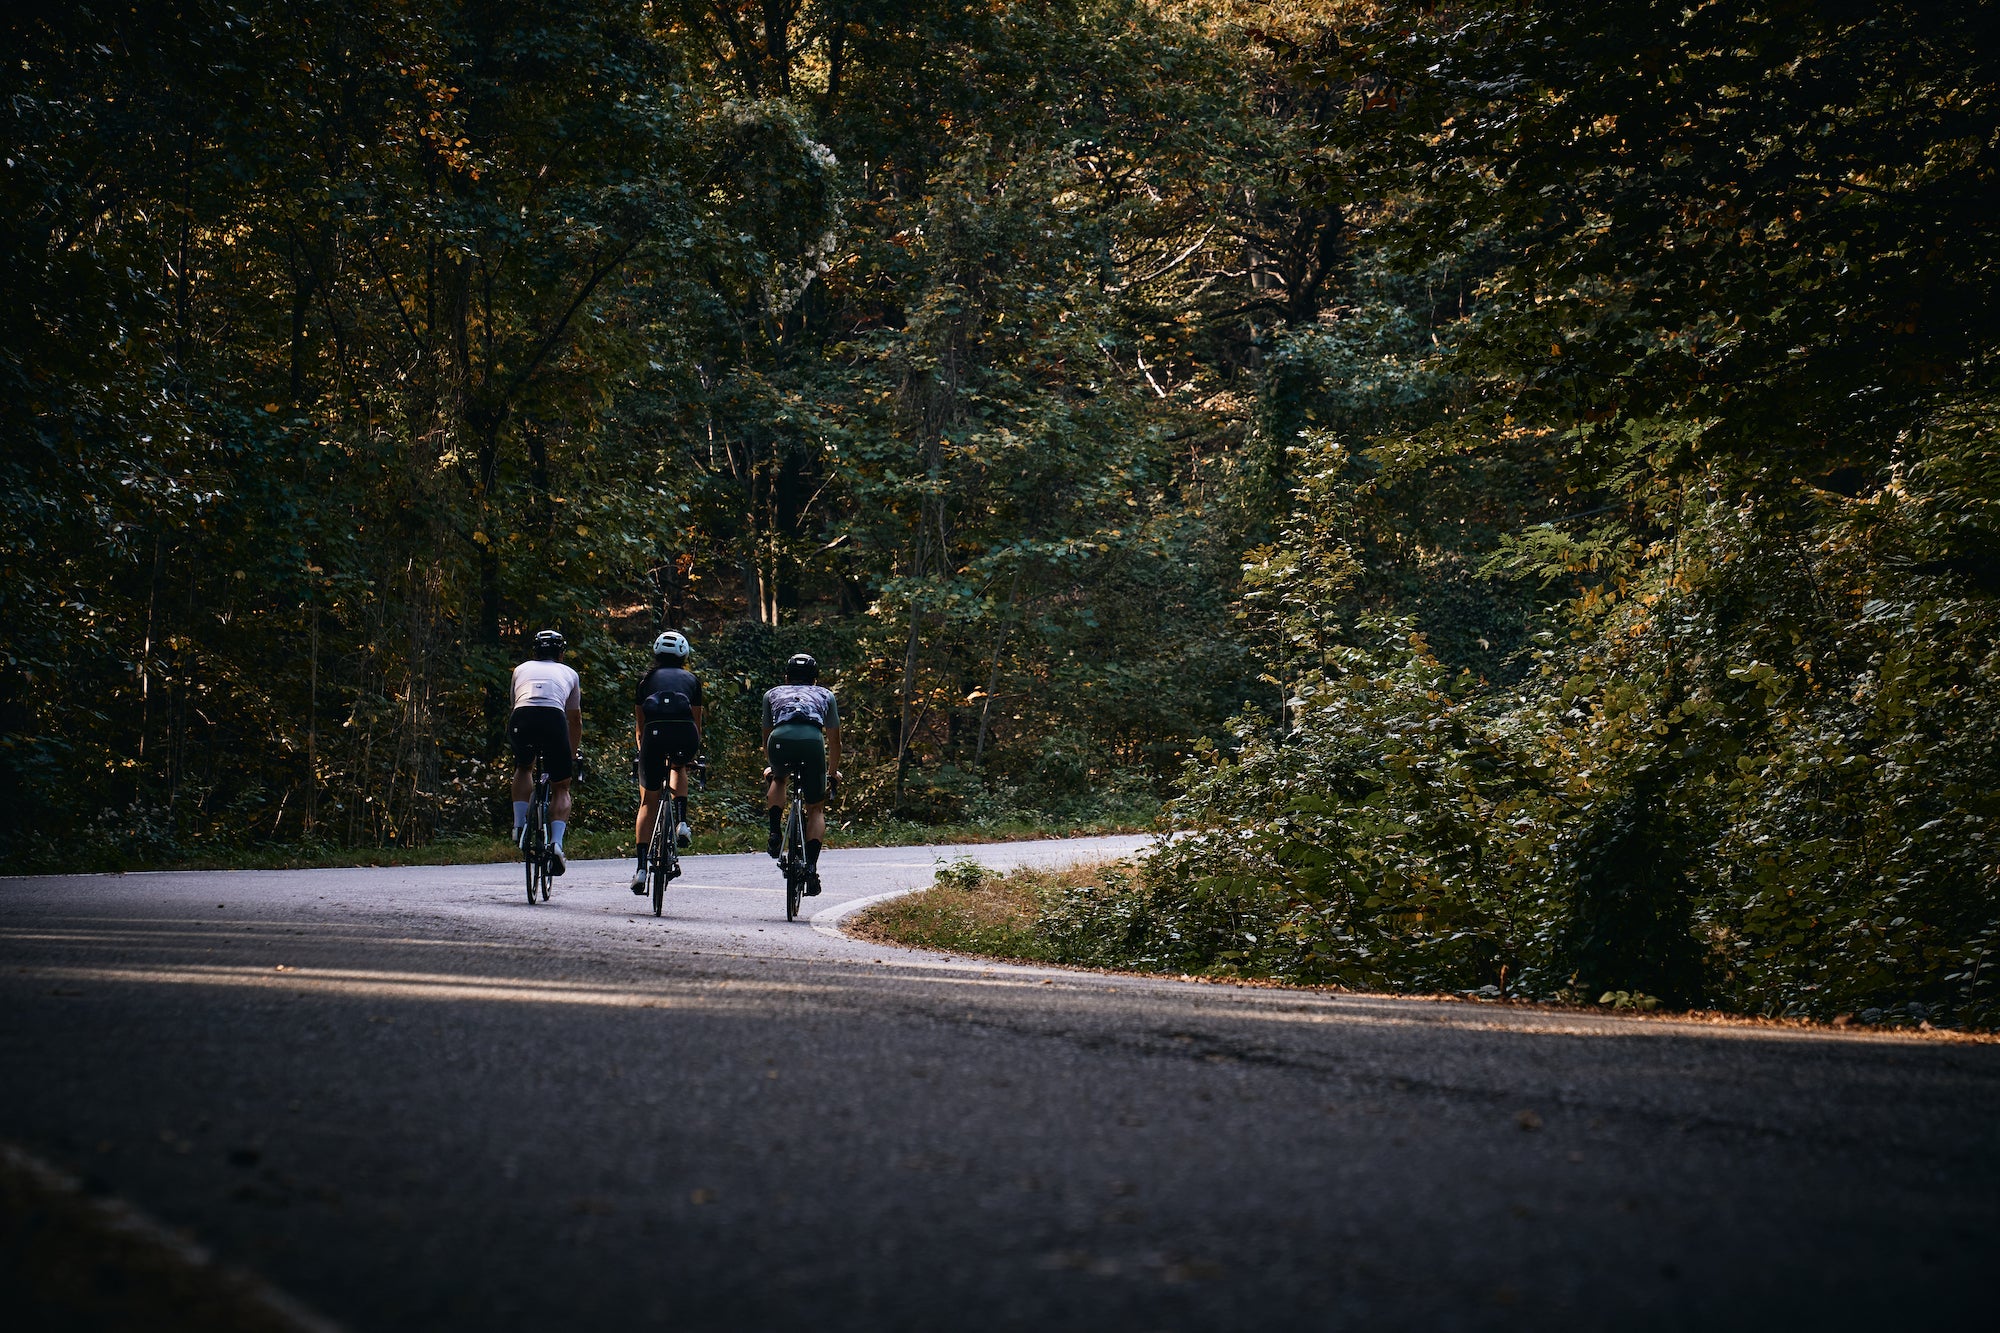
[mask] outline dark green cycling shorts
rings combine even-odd
[[[800,783],[800,796],[809,804],[825,801],[827,794],[827,753],[825,736],[821,729],[808,723],[788,722],[773,728],[767,742],[767,758],[774,776],[793,775]]]

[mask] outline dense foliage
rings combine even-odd
[[[2000,762],[1995,294],[2000,138],[1991,5],[1462,4],[1388,13],[1325,44],[1356,114],[1344,138],[1382,192],[1359,203],[1384,273],[1346,338],[1377,370],[1317,379],[1330,425],[1305,431],[1293,452],[1298,503],[1281,540],[1253,556],[1243,605],[1289,699],[1281,717],[1245,716],[1230,760],[1194,768],[1179,821],[1195,831],[1156,866],[1149,949],[1162,951],[1159,922],[1180,923],[1177,964],[1221,962],[1354,982],[1585,998],[1620,991],[1769,1011],[1994,1022],[2000,867],[1993,838]]]
[[[600,770],[623,768],[627,679],[656,627],[686,626],[714,688],[720,808],[750,815],[754,692],[794,648],[822,653],[844,698],[854,804],[923,821],[1144,810],[1179,771],[1178,840],[1138,879],[1065,893],[1045,933],[1061,955],[1382,985],[1987,1023],[2000,1016],[1995,597],[2000,594],[1995,268],[2000,134],[1991,3],[1297,0],[983,2],[351,0],[311,7],[187,0],[175,5],[42,5],[9,15],[0,328],[4,768],[11,857],[144,856],[274,839],[405,845],[498,819],[502,682],[526,632],[555,622],[579,643]],[[609,783],[580,817],[615,822],[624,784]]]
[[[755,779],[753,700],[787,651],[815,648],[844,696],[854,803],[921,819],[1148,808],[1190,743],[1246,698],[1240,658],[1216,639],[1237,544],[1213,518],[1243,432],[1228,411],[1200,405],[1237,374],[1252,335],[1224,318],[1202,322],[1208,362],[1173,355],[1186,309],[1159,286],[1195,273],[1216,300],[1251,284],[1205,250],[1206,198],[1255,176],[1232,148],[1255,118],[1207,37],[1128,0],[1032,5],[347,0],[314,7],[193,0],[173,5],[35,5],[9,13],[1,363],[8,542],[0,582],[8,661],[1,692],[12,856],[75,864],[274,839],[403,845],[498,819],[503,683],[527,633],[555,623],[577,643],[599,772],[619,773],[629,748],[629,683],[661,625],[687,627],[715,691],[717,779],[742,803]],[[584,820],[611,821],[629,793],[616,781],[591,793]]]

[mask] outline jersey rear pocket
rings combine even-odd
[[[642,712],[647,721],[664,720],[691,720],[693,715],[693,705],[688,695],[678,690],[661,690],[648,695],[641,705]]]

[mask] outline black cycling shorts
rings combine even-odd
[[[644,727],[640,752],[641,786],[645,791],[657,791],[665,785],[668,769],[692,763],[700,747],[700,730],[692,720],[684,719],[649,720]]]
[[[509,723],[509,736],[517,766],[524,768],[531,766],[536,752],[541,753],[544,770],[552,781],[564,781],[573,776],[573,761],[566,711],[560,708],[545,706],[524,706],[513,710]]]
[[[787,721],[773,728],[767,741],[767,757],[773,774],[778,777],[797,776],[802,799],[809,804],[818,804],[828,798],[826,739],[821,728],[803,721]]]

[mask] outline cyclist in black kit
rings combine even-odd
[[[636,866],[630,887],[635,895],[646,893],[647,856],[655,821],[660,816],[663,787],[671,796],[667,817],[675,821],[676,845],[685,849],[692,839],[687,817],[688,768],[699,751],[705,711],[701,681],[685,668],[692,646],[678,630],[660,634],[653,643],[654,665],[639,681],[635,695],[635,741],[639,751],[642,800],[635,820]]]

